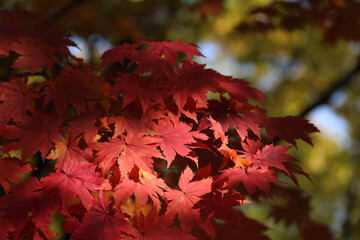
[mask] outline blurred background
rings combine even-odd
[[[312,135],[314,147],[298,141],[298,151],[293,151],[293,155],[302,161],[301,167],[311,176],[312,182],[304,177],[299,177],[300,187],[310,199],[311,217],[314,221],[328,225],[338,239],[360,239],[360,75],[360,1],[353,0],[205,0],[17,0],[0,0],[2,9],[25,9],[38,14],[49,24],[72,34],[72,38],[80,48],[71,48],[72,53],[89,63],[97,65],[103,52],[121,43],[140,39],[184,41],[198,45],[205,58],[195,59],[223,74],[245,79],[267,95],[266,107],[269,116],[281,116],[294,115],[307,118],[319,128],[322,133]],[[246,214],[268,226],[267,235],[274,239],[296,239],[300,236],[295,225],[269,218],[272,205],[276,204],[276,197],[275,199],[246,206]],[[296,185],[284,179],[290,185],[297,189]]]

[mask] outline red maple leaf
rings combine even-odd
[[[296,139],[301,139],[306,142],[312,145],[312,142],[308,135],[309,133],[320,132],[314,125],[310,123],[306,120],[299,117],[293,116],[288,116],[286,117],[268,118],[264,118],[262,123],[265,127],[267,133],[270,138],[273,138],[277,136],[285,140],[290,143],[296,147]]]
[[[122,93],[123,102],[123,106],[127,105],[131,102],[138,98],[144,111],[151,106],[154,99],[159,98],[160,94],[158,83],[152,78],[146,77],[130,74],[125,74],[115,79],[116,82],[111,92],[113,94],[117,94]]]
[[[213,70],[209,69],[205,69],[205,65],[192,62],[193,61],[185,60],[182,63],[182,67],[177,69],[177,72],[169,75],[169,81],[165,83],[164,89],[164,93],[172,94],[174,100],[180,111],[183,109],[187,101],[188,97],[192,98],[197,103],[198,107],[206,107],[207,105],[206,100],[208,91],[216,92],[218,84],[216,81],[216,77],[220,74]]]
[[[242,143],[242,146],[245,146],[245,153],[238,156],[244,157],[251,163],[254,168],[258,168],[259,167],[265,171],[267,171],[269,167],[273,167],[286,173],[290,176],[289,172],[286,165],[283,163],[288,163],[292,161],[298,161],[293,157],[286,153],[291,147],[285,146],[278,146],[268,145],[264,146],[264,147],[257,142],[248,139],[248,146],[244,143]],[[247,149],[250,152],[246,152]]]
[[[251,162],[256,161],[254,160],[253,159],[255,155],[258,151],[258,150],[263,148],[263,145],[261,141],[260,140],[256,140],[256,141],[250,138],[247,138],[246,141],[241,143],[242,147],[244,150],[242,154],[242,157],[244,157],[248,159]]]
[[[200,208],[200,213],[203,219],[207,219],[210,215],[211,216],[217,219],[221,219],[234,222],[238,220],[238,215],[233,207],[241,205],[247,202],[244,196],[239,193],[235,191],[224,192],[218,191],[211,191],[203,196],[194,206],[195,209]]]
[[[207,118],[211,124],[210,130],[211,129],[214,133],[214,137],[216,138],[220,138],[223,144],[228,144],[228,136],[226,136],[224,131],[221,125],[218,121],[214,120],[211,116]]]
[[[14,158],[0,158],[0,185],[2,185],[5,191],[5,193],[8,193],[10,189],[10,183],[8,182],[18,182],[23,180],[17,175],[20,174],[27,173],[31,171],[31,168],[30,164],[26,164],[22,166],[20,164],[20,159]]]
[[[131,61],[133,61],[137,63],[134,73],[142,74],[146,73],[150,73],[151,75],[154,79],[158,79],[162,77],[165,73],[170,73],[174,71],[173,66],[170,62],[159,56],[154,54],[147,50],[146,50],[139,51],[139,54],[135,55],[131,58]]]
[[[102,240],[115,239],[121,239],[126,235],[123,233],[129,234],[133,234],[133,230],[134,229],[130,228],[125,215],[113,209],[113,205],[111,200],[107,199],[103,191],[101,191],[97,198],[93,198],[90,209],[84,216],[81,223],[73,218],[67,220],[69,225],[76,225],[71,228],[75,231],[71,234],[71,239],[75,240],[92,239]]]
[[[11,67],[24,68],[30,67],[31,75],[40,67],[45,66],[48,70],[52,70],[53,63],[60,63],[59,59],[59,55],[68,56],[72,56],[67,46],[77,46],[72,41],[68,39],[69,35],[63,33],[50,26],[45,26],[41,23],[40,19],[33,14],[22,10],[17,10],[16,12],[2,11],[2,18],[0,21],[0,34],[1,38],[0,43],[1,48],[0,53],[1,54],[9,55],[9,51],[17,52],[20,56],[15,61]]]
[[[92,197],[89,191],[94,191],[98,188],[105,182],[104,178],[99,177],[100,173],[96,172],[95,173],[96,165],[87,162],[83,162],[79,163],[77,160],[73,159],[66,163],[65,162],[61,169],[58,169],[56,173],[52,173],[48,176],[41,179],[41,184],[45,189],[46,192],[50,194],[59,194],[64,207],[72,199],[74,195],[79,196],[83,203],[85,208],[89,209],[92,201]]]
[[[52,159],[56,160],[55,168],[60,169],[64,164],[69,162],[73,159],[76,159],[76,161],[81,162],[86,162],[91,159],[92,159],[92,152],[90,149],[86,149],[86,151],[82,150],[78,146],[79,139],[72,140],[70,135],[66,135],[68,136],[63,137],[60,141],[56,143],[54,147],[47,156],[46,158],[48,159]]]
[[[181,227],[186,231],[191,231],[194,224],[199,224],[201,225],[204,221],[200,218],[200,214],[198,209],[192,209],[195,203],[199,201],[201,196],[211,191],[212,179],[208,178],[198,181],[191,182],[193,176],[193,172],[188,166],[181,175],[179,181],[178,185],[180,190],[176,190],[169,188],[165,194],[168,200],[170,200],[168,207],[167,214],[178,214],[178,218],[180,222]]]
[[[121,116],[110,117],[108,121],[109,125],[115,123],[115,127],[114,134],[115,137],[120,135],[126,132],[127,136],[131,136],[135,135],[139,133],[143,133],[145,135],[152,135],[156,134],[156,125],[152,120],[160,117],[159,112],[155,112],[151,110],[149,110],[145,112],[145,113],[140,119],[133,117],[129,114],[126,112]]]
[[[41,231],[48,239],[55,237],[55,234],[49,230],[50,219],[51,213],[51,209],[54,209],[56,206],[56,201],[48,198],[41,189],[42,188],[37,178],[29,177],[26,182],[22,183],[12,186],[11,191],[12,193],[7,195],[3,198],[1,198],[1,212],[5,211],[5,218],[8,219],[12,226],[16,227],[16,230],[21,231],[26,225],[30,220],[36,224],[34,225],[32,224],[33,231],[35,227]]]
[[[220,76],[217,78],[217,82],[221,89],[225,92],[229,93],[229,95],[241,103],[246,103],[248,102],[248,98],[254,99],[260,102],[262,104],[265,97],[265,96],[262,91],[259,90],[253,87],[249,86],[249,82],[246,81],[242,79],[239,79],[226,76]]]
[[[38,151],[40,151],[43,160],[52,146],[52,143],[58,142],[60,134],[58,132],[59,128],[63,121],[62,119],[57,119],[57,117],[53,115],[49,115],[44,113],[37,113],[33,118],[25,116],[22,120],[22,122],[17,124],[17,126],[12,125],[10,126],[5,126],[3,133],[6,138],[13,139],[19,139],[19,142],[13,142],[5,147],[5,151],[15,150],[19,149],[23,149],[22,154],[22,160],[26,160]]]
[[[191,127],[185,123],[179,122],[174,125],[170,120],[163,119],[158,121],[158,131],[160,134],[153,137],[160,143],[160,147],[169,164],[172,162],[175,157],[176,153],[182,156],[186,156],[191,150],[186,145],[196,142],[195,138],[206,140],[207,136],[196,131],[191,132]]]
[[[178,240],[185,240],[196,239],[192,235],[181,230],[180,228],[171,226],[173,222],[173,216],[166,215],[158,216],[158,212],[156,207],[145,217],[141,210],[133,228],[134,230],[132,236],[127,236],[123,239],[154,240],[154,239],[163,240],[171,239]]]
[[[267,194],[271,196],[270,189],[270,184],[273,183],[280,182],[274,175],[271,171],[265,171],[258,169],[254,167],[250,167],[245,170],[245,169],[239,167],[235,168],[231,168],[224,170],[218,180],[226,182],[230,191],[236,187],[241,183],[245,189],[250,195],[255,193],[258,189]]]
[[[141,45],[139,44],[132,44],[124,43],[124,44],[116,46],[115,48],[108,50],[103,54],[101,58],[102,62],[99,68],[103,68],[106,66],[110,65],[111,63],[118,62],[123,65],[125,60],[130,60],[133,55],[137,55],[138,54],[138,50],[136,49]],[[135,62],[131,61],[126,66],[130,66]]]
[[[214,100],[208,100],[209,108],[208,108],[212,118],[218,122],[219,122],[222,128],[225,132],[228,131],[229,127],[230,126],[234,127],[243,141],[248,134],[248,129],[252,130],[257,136],[260,136],[260,129],[259,125],[260,119],[257,115],[251,112],[256,108],[246,103],[241,103],[233,99],[227,99],[224,97],[219,98],[222,101]],[[201,120],[200,129],[203,129],[210,126],[210,123],[206,117]]]
[[[195,55],[198,56],[203,56],[196,46],[190,44],[185,42],[180,41],[174,42],[164,41],[160,42],[158,41],[154,42],[148,41],[142,41],[140,42],[150,44],[147,50],[161,57],[164,56],[167,60],[174,64],[176,63],[177,57],[178,52],[182,52],[184,53],[192,60]]]
[[[17,68],[21,68],[21,69],[30,67],[30,71],[32,75],[39,67],[45,66],[49,70],[51,70],[54,63],[60,64],[58,57],[54,53],[54,49],[47,45],[47,43],[40,40],[41,39],[29,38],[22,38],[17,42],[12,44],[13,48],[16,52],[20,54],[20,57],[16,59],[12,66],[12,67]]]
[[[52,26],[39,24],[36,29],[35,32],[35,38],[40,39],[45,42],[46,42],[48,46],[52,49],[52,54],[55,55],[59,56],[60,55],[74,59],[68,47],[70,46],[75,47],[77,47],[76,43],[68,38],[72,36],[70,34],[60,31]],[[32,17],[32,22],[34,18],[35,17]]]
[[[68,123],[69,126],[68,131],[72,134],[70,135],[76,138],[83,134],[83,137],[86,143],[89,143],[93,141],[98,132],[98,130],[97,123],[102,121],[103,120],[100,116],[100,112],[99,112],[95,110],[83,116],[76,116],[71,119]]]
[[[2,20],[4,21],[0,21],[0,54],[8,56],[10,51],[14,51],[13,43],[17,42],[21,37],[32,34],[32,30],[31,32],[30,29],[26,29],[23,24],[16,22],[8,16],[9,14],[2,12]]]
[[[97,161],[103,173],[107,173],[116,160],[121,173],[126,174],[130,172],[136,164],[137,168],[141,168],[149,172],[153,172],[151,164],[153,163],[152,157],[161,158],[162,156],[160,152],[156,147],[152,138],[145,136],[141,133],[131,136],[121,136],[121,138],[114,138],[107,142],[101,143],[97,149],[101,150],[97,154]]]
[[[3,102],[0,105],[0,114],[2,117],[0,124],[2,122],[6,123],[10,118],[19,116],[23,115],[28,111],[35,112],[35,101],[34,99],[38,96],[36,92],[32,89],[32,84],[27,85],[27,77],[19,78],[21,77],[11,78],[10,82],[0,82],[0,98]]]
[[[167,188],[166,185],[162,179],[151,173],[142,170],[135,167],[130,174],[130,177],[124,177],[116,187],[114,196],[115,200],[115,205],[118,206],[122,205],[125,201],[129,199],[130,196],[134,194],[135,200],[139,207],[143,206],[147,203],[149,196],[156,205],[160,206],[160,202],[157,195],[161,196],[165,195],[164,194],[163,190]]]
[[[81,113],[86,113],[86,103],[85,98],[93,99],[96,98],[96,94],[92,89],[90,83],[90,77],[96,78],[97,77],[90,68],[80,69],[74,69],[70,66],[66,66],[66,67],[62,69],[61,74],[52,82],[48,83],[48,86],[43,90],[43,95],[45,95],[44,103],[45,107],[49,102],[54,100],[55,107],[58,114],[60,116],[64,113],[66,109],[69,104],[73,106],[77,110]]]
[[[193,177],[192,180],[193,181],[197,181],[207,178],[209,176],[211,176],[211,171],[212,171],[211,167],[211,163],[206,166],[207,167],[200,168],[195,172]]]

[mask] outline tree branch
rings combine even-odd
[[[359,72],[360,72],[360,59],[358,59],[356,66],[346,75],[342,78],[333,84],[327,91],[323,92],[319,98],[314,102],[302,111],[298,116],[302,118],[303,118],[310,112],[320,105],[323,104],[327,103],[333,94],[333,93],[349,84],[355,75]],[[274,144],[277,145],[281,139],[279,137],[275,137],[273,140]]]
[[[359,59],[355,67],[346,75],[329,88],[327,91],[323,92],[319,98],[309,106],[302,111],[299,115],[299,116],[303,118],[304,117],[310,112],[317,107],[322,104],[324,104],[328,102],[333,93],[342,88],[350,83],[352,79],[360,70],[360,61]]]

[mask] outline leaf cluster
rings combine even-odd
[[[0,200],[0,239],[15,239],[19,238],[50,239],[56,236],[49,228],[52,216],[59,214],[65,218],[64,231],[73,239],[170,239],[240,239],[268,239],[263,233],[267,227],[249,218],[233,207],[256,201],[263,197],[271,197],[273,186],[280,182],[278,173],[284,174],[297,183],[295,174],[307,175],[297,164],[297,160],[286,152],[296,145],[296,140],[300,139],[312,144],[308,134],[318,131],[315,126],[298,117],[267,117],[263,104],[264,94],[244,80],[226,76],[193,61],[194,56],[202,55],[196,46],[183,42],[153,41],[141,40],[120,45],[104,53],[101,65],[96,68],[71,55],[67,47],[75,45],[66,35],[42,23],[29,13],[2,11],[0,26],[0,53],[6,58],[15,57],[9,82],[0,82],[1,112],[0,133],[7,143],[2,148],[0,163],[0,182],[6,193]],[[26,173],[37,167],[27,160],[39,152],[42,160],[53,161],[53,167],[42,177],[31,176],[24,181],[10,186],[9,182],[20,182],[19,174]],[[283,138],[290,146],[274,145],[275,137]],[[12,157],[11,151],[22,150],[21,158]],[[37,74],[42,76],[42,82],[32,82]],[[179,51],[186,55],[186,59],[179,58]],[[235,228],[240,231],[228,231]]]

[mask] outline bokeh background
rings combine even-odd
[[[48,23],[72,34],[72,39],[77,43],[79,48],[71,48],[72,53],[90,63],[97,65],[103,52],[119,44],[140,39],[184,41],[198,45],[205,58],[197,58],[198,62],[204,63],[223,74],[245,79],[265,93],[267,97],[266,106],[269,116],[280,116],[295,115],[307,118],[319,128],[322,133],[312,135],[314,147],[302,142],[298,142],[298,151],[294,151],[293,155],[302,161],[302,168],[311,176],[312,182],[304,177],[299,176],[300,188],[310,197],[311,217],[317,222],[327,224],[338,239],[360,239],[360,71],[360,1],[352,0],[166,0],[0,0],[1,9],[25,9],[38,14]],[[271,205],[277,203],[275,199],[246,206],[246,214],[268,226],[267,235],[276,240],[300,238],[295,225],[278,222],[268,217]],[[297,188],[293,183],[284,180],[290,185]]]

